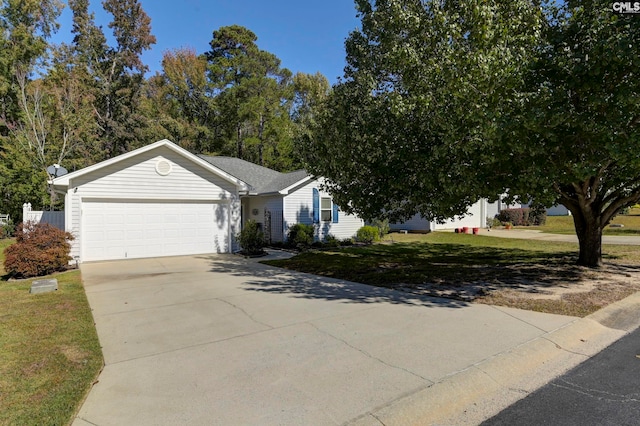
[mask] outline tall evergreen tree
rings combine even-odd
[[[95,108],[100,140],[107,156],[114,156],[127,151],[146,141],[139,141],[137,136],[146,123],[139,110],[144,82],[144,74],[148,69],[141,59],[141,54],[155,43],[155,38],[151,33],[150,19],[137,0],[105,0],[102,7],[114,17],[109,26],[113,31],[116,44],[112,47],[108,46],[106,39],[100,28],[95,25],[93,14],[89,13],[87,0],[71,0],[70,5],[74,18],[74,44],[78,57],[78,66],[84,67],[88,78],[87,84],[93,87],[95,95]]]
[[[218,136],[224,140],[224,152],[263,165],[274,165],[279,156],[283,141],[290,141],[291,135],[289,125],[287,105],[292,100],[291,71],[280,67],[280,60],[273,54],[259,49],[256,43],[257,37],[252,31],[240,26],[234,25],[227,27],[223,27],[213,32],[213,38],[210,43],[211,49],[206,55],[209,65],[208,71],[210,83],[214,89],[212,94],[216,95],[219,114]]]

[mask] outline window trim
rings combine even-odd
[[[333,216],[333,202],[331,197],[321,197],[320,200],[320,220],[323,222],[332,222]],[[328,207],[324,207],[323,204],[324,200],[328,200]],[[329,218],[325,218],[325,213],[327,213]]]

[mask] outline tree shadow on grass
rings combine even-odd
[[[211,272],[224,273],[237,277],[246,278],[243,284],[244,289],[261,293],[286,294],[299,298],[367,304],[382,303],[402,304],[409,306],[461,308],[469,305],[463,301],[409,293],[381,287],[377,287],[355,282],[350,282],[338,279],[291,271],[259,263],[256,259],[248,259],[238,256],[212,256],[204,258],[210,261]]]
[[[288,260],[269,261],[270,265],[342,279],[419,294],[433,295],[464,300],[470,300],[494,290],[507,288],[524,292],[539,293],[550,287],[573,287],[581,284],[583,280],[590,278],[593,271],[576,265],[576,253],[554,249],[538,250],[509,247],[492,247],[445,243],[434,244],[424,243],[397,243],[389,245],[380,244],[367,247],[349,248],[323,252],[305,253]]]

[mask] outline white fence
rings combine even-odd
[[[47,223],[60,229],[65,231],[65,216],[64,211],[33,211],[32,208],[31,203],[24,203],[23,206],[23,222],[31,221],[38,223]]]

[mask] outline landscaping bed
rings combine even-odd
[[[576,266],[578,244],[514,239],[504,239],[486,236],[435,232],[427,235],[415,235],[391,234],[383,243],[360,247],[347,247],[302,253],[290,259],[267,261],[270,265],[419,294],[451,298],[465,301],[515,307],[543,312],[579,316],[584,316],[640,290],[640,255],[637,247],[621,246],[604,246],[605,267],[597,270]]]

